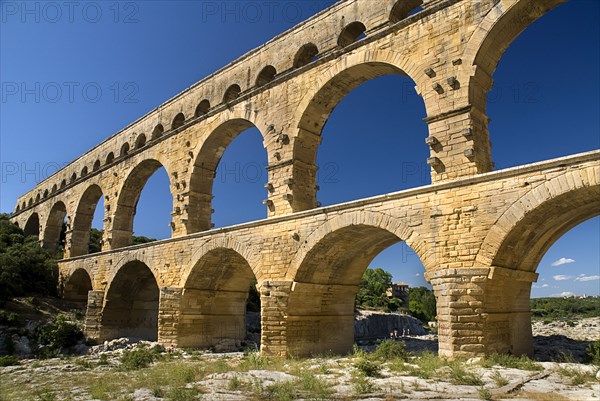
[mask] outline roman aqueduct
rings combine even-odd
[[[59,264],[65,297],[87,302],[86,332],[97,340],[131,336],[157,340],[166,345],[182,347],[209,347],[224,339],[242,339],[245,334],[244,315],[249,283],[256,278],[261,294],[261,352],[279,356],[348,351],[352,348],[354,302],[361,276],[375,255],[390,245],[403,240],[419,255],[437,297],[440,353],[451,357],[495,352],[532,353],[529,301],[539,259],[560,236],[582,221],[600,214],[600,150],[498,171],[493,170],[486,112],[486,93],[491,89],[493,72],[507,47],[527,26],[564,0],[343,0],[210,75],[98,145],[18,199],[12,220],[48,248],[56,247],[64,218],[67,223],[65,257]],[[328,207],[317,207],[316,158],[322,128],[338,102],[361,83],[389,73],[410,76],[426,107],[429,137],[424,139],[430,148],[431,185]],[[268,157],[267,219],[211,230],[211,203],[214,172],[224,151],[236,136],[249,127],[259,128]],[[173,202],[171,239],[131,247],[133,218],[139,195],[150,175],[162,166],[168,171]],[[102,252],[86,255],[94,209],[102,196],[105,202]]]

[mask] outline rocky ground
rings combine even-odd
[[[569,362],[577,359],[582,347],[599,338],[600,317],[571,323],[534,323],[536,359],[544,362],[536,362],[514,358],[495,358],[453,362],[441,360],[427,350],[436,351],[435,335],[407,337],[401,339],[413,355],[406,359],[378,358],[360,349],[352,356],[285,360],[273,360],[261,357],[256,352],[232,353],[184,352],[176,350],[163,350],[150,343],[133,343],[125,339],[115,340],[90,348],[87,355],[40,360],[23,360],[17,366],[0,367],[0,401],[115,400],[119,401],[254,400],[475,400],[530,400],[575,401],[600,400],[600,378],[597,366]],[[141,355],[150,355],[155,360],[147,367],[142,367],[122,356],[141,349]],[[375,349],[371,344],[366,351]],[[545,361],[554,358],[554,362]]]

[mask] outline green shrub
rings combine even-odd
[[[0,325],[4,325],[12,327],[17,326],[19,322],[18,315],[18,314],[12,312],[8,312],[3,310],[0,310]]]
[[[597,366],[600,366],[600,340],[597,340],[589,345],[588,345],[587,349],[586,349],[589,362]]]
[[[34,336],[35,341],[40,347],[37,351],[38,357],[52,357],[58,355],[61,349],[75,345],[84,338],[83,332],[81,328],[78,324],[68,321],[66,316],[62,314],[58,314],[52,321],[37,328]]]
[[[399,359],[406,360],[410,354],[406,350],[405,343],[387,339],[381,342],[377,347],[372,356],[373,358],[381,360],[386,360]]]
[[[11,355],[6,355],[8,356],[0,356],[0,367],[13,366],[19,365],[19,358],[15,356]]]
[[[353,366],[358,370],[360,375],[370,377],[379,377],[380,375],[381,366],[378,363],[365,359],[360,358]]]
[[[466,370],[460,361],[454,361],[449,363],[450,371],[450,379],[453,384],[462,385],[474,385],[479,386],[484,385],[480,378],[473,373]]]
[[[378,388],[367,378],[363,377],[360,377],[353,379],[353,389],[355,393],[361,395],[361,394],[365,394],[372,393],[378,390]]]
[[[121,364],[121,368],[125,370],[135,370],[142,369],[147,367],[157,359],[158,355],[155,350],[142,348],[143,349],[129,350],[125,350],[122,355],[120,359]]]

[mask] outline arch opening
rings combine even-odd
[[[489,352],[533,355],[533,344],[530,303],[532,283],[538,279],[534,274],[540,265],[542,259],[553,245],[570,230],[586,221],[600,216],[600,186],[596,185],[573,189],[544,202],[522,202],[531,205],[517,222],[508,228],[503,228],[506,222],[499,222],[491,229],[498,240],[487,238],[481,249],[491,254],[489,258],[491,267],[502,269],[512,274],[502,274],[494,275],[485,294],[485,311],[495,315],[495,320],[500,321],[505,329],[505,333],[490,333],[491,339]],[[498,296],[510,301],[497,303]],[[568,250],[586,253],[583,248]],[[579,244],[585,243],[586,238],[578,238]],[[562,278],[574,279],[575,276],[558,277],[560,282]],[[521,276],[529,278],[521,280],[515,278]],[[555,275],[559,269],[554,265]],[[478,260],[484,260],[480,253]],[[520,203],[513,208],[522,207]],[[507,214],[516,212],[509,210]]]
[[[293,67],[298,68],[302,67],[316,60],[319,53],[317,46],[312,43],[307,43],[300,48],[297,52],[294,58]]]
[[[79,201],[72,225],[72,232],[70,248],[70,254],[72,257],[84,255],[89,253],[92,224],[95,212],[100,201],[103,197],[103,193],[100,187],[94,184],[87,188]]]
[[[391,23],[396,23],[403,20],[409,16],[421,10],[421,5],[423,4],[423,0],[398,0],[393,7],[389,18]]]
[[[80,268],[73,272],[64,283],[62,295],[64,299],[82,304],[83,307],[87,302],[88,296],[88,292],[93,289],[91,279],[88,273],[85,269]]]
[[[100,169],[101,164],[100,160],[96,160],[93,166],[93,171],[96,171]]]
[[[178,113],[174,118],[171,127],[172,130],[175,130],[181,127],[185,124],[185,117],[183,113]]]
[[[162,136],[164,132],[164,127],[161,125],[163,124],[158,124],[153,130],[151,135],[151,139],[154,140],[155,140]],[[175,124],[175,120],[174,119],[173,124]]]
[[[77,180],[77,175],[78,174],[74,173],[71,175],[70,182],[73,183]]]
[[[106,157],[105,161],[105,165],[111,164],[114,161],[115,157],[113,152],[109,152],[107,156]]]
[[[474,62],[485,88],[476,88],[488,94],[477,94],[473,91],[473,103],[490,117],[488,128],[495,169],[501,169],[592,150],[600,149],[600,137],[589,133],[600,131],[600,123],[596,111],[600,106],[600,77],[594,75],[569,85],[554,87],[553,81],[557,75],[576,78],[585,70],[600,70],[600,34],[595,26],[600,8],[599,3],[566,2],[557,7],[563,1],[557,0],[539,1],[517,2],[505,11],[491,27],[484,24],[491,19],[492,12],[484,21],[481,28],[489,30],[481,43]],[[574,17],[581,22],[574,27],[570,27]],[[561,58],[557,60],[551,55],[561,53]],[[554,41],[548,41],[547,37],[556,37]],[[570,118],[575,113],[579,115],[577,119]],[[519,146],[515,148],[515,140],[519,141]],[[539,146],[542,141],[549,146]]]
[[[139,149],[145,146],[146,144],[146,137],[144,134],[140,134],[137,138],[135,144],[135,149]]]
[[[171,232],[171,215],[173,202],[168,174],[160,162],[153,159],[146,159],[135,167],[129,174],[120,191],[113,220],[111,249],[116,249],[138,243],[150,242],[154,238],[142,237],[133,238],[134,220],[135,216],[136,226],[140,224],[145,234],[155,238],[168,237]],[[161,215],[168,216],[163,226],[156,223]],[[152,193],[142,198],[142,191]],[[153,180],[155,175],[158,180],[157,184],[148,181]],[[146,206],[145,202],[149,201],[150,205]]]
[[[88,167],[86,166],[84,166],[81,172],[80,177],[82,177],[82,178],[88,175]]]
[[[204,99],[198,105],[195,110],[195,117],[199,117],[204,115],[208,113],[210,109],[210,103],[208,100]]]
[[[345,47],[355,42],[360,39],[365,37],[366,28],[364,24],[358,21],[356,21],[349,24],[343,29],[338,38],[338,45],[341,47]]]
[[[121,267],[111,282],[107,292],[104,306],[102,312],[102,327],[101,338],[105,340],[124,337],[153,341],[158,341],[158,314],[160,293],[156,280],[151,270],[143,262],[135,261],[128,263]]]
[[[129,143],[124,143],[121,147],[120,152],[120,156],[122,157],[126,156],[129,152],[130,148]]]
[[[233,101],[239,97],[241,93],[241,89],[239,85],[236,84],[230,85],[227,90],[226,89],[223,99],[223,103],[228,103]]]
[[[56,250],[60,247],[64,249],[65,242],[65,235],[66,225],[65,221],[66,217],[66,206],[61,200],[55,203],[50,211],[44,230],[43,241],[43,246],[47,249]]]
[[[218,248],[209,252],[200,258],[191,271],[185,282],[182,298],[178,340],[178,347],[212,347],[218,345],[222,348],[224,344],[229,344],[231,352],[251,343],[258,345],[260,341],[260,324],[257,325],[260,305],[249,303],[249,290],[255,283],[255,276],[248,262],[238,253],[232,249]]]
[[[53,193],[57,192],[58,188],[56,184],[55,183],[52,187],[51,193]]]
[[[66,179],[63,179],[60,184],[60,188],[62,188],[66,187],[67,183]]]
[[[37,213],[32,213],[30,217],[28,219],[25,225],[23,230],[26,237],[29,236],[33,236],[37,238],[39,238],[40,230],[40,226],[39,217]]]
[[[267,66],[263,68],[257,77],[256,82],[256,86],[259,87],[266,85],[274,79],[277,73],[275,68],[271,65],[267,65]]]
[[[265,217],[265,208],[262,203],[266,193],[264,186],[267,180],[266,168],[267,162],[267,155],[262,143],[263,135],[249,120],[235,119],[224,123],[213,131],[198,151],[190,181],[189,191],[188,234],[210,229],[213,221],[212,216],[214,212],[214,224],[220,226],[239,223]]]
[[[428,135],[428,125],[420,118],[426,116],[424,101],[414,90],[414,82],[399,68],[388,63],[370,62],[351,66],[334,76],[322,85],[305,108],[298,124],[298,136],[294,143],[294,155],[308,166],[315,166],[313,171],[306,175],[308,181],[302,186],[308,189],[305,201],[308,208],[323,205],[328,205],[430,184],[430,168],[425,164],[430,152],[424,140]],[[365,158],[365,154],[373,154],[368,163],[355,163]],[[357,177],[365,177],[360,184],[356,184]],[[355,110],[361,110],[360,116]],[[317,189],[319,194],[317,203]]]
[[[302,356],[330,353],[344,354],[351,351],[355,340],[355,303],[360,284],[364,274],[375,258],[383,251],[402,241],[397,235],[383,228],[362,224],[358,224],[340,228],[323,236],[302,258],[295,276],[288,304],[288,319],[287,338],[288,354]]]

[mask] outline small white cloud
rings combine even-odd
[[[415,275],[416,277],[420,277],[422,275],[420,273],[416,273]]]
[[[554,294],[551,296],[558,297],[571,297],[576,295],[572,292],[570,292],[566,291],[559,294]]]
[[[575,262],[575,260],[570,258],[564,258],[564,257],[555,261],[550,265],[554,266],[558,266]]]
[[[559,281],[564,281],[569,280],[573,278],[572,276],[564,275],[554,275],[553,278],[554,280]]]
[[[574,279],[576,280],[574,281],[584,282],[591,281],[600,280],[600,276],[597,275],[593,276],[580,275]]]
[[[545,288],[549,287],[549,285],[548,284],[544,284],[540,287]]]

